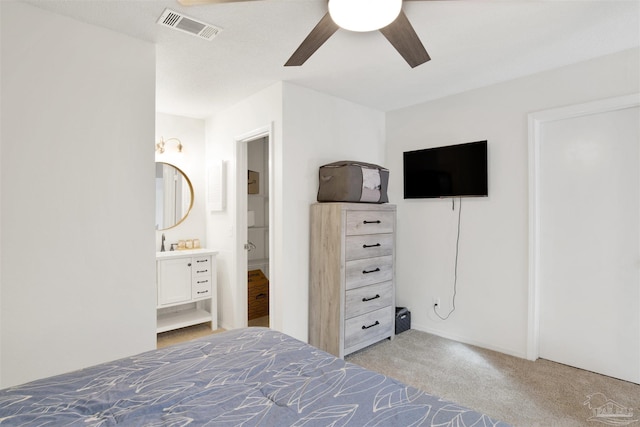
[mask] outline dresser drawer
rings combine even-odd
[[[349,319],[380,308],[393,305],[393,283],[389,281],[381,283],[348,290],[346,293],[345,312],[345,318]]]
[[[356,235],[371,234],[390,233],[394,233],[395,213],[391,211],[346,211],[346,235]]]
[[[192,263],[192,274],[195,276],[207,275],[211,275],[212,268],[212,264],[211,257],[206,256],[204,257],[194,257]]]
[[[377,283],[393,280],[393,256],[378,257],[360,260],[355,260],[346,262],[346,290]]]
[[[377,337],[381,338],[392,335],[394,317],[393,313],[394,307],[386,307],[346,320],[345,323],[345,339],[344,348],[352,347],[360,343],[374,339]]]
[[[346,259],[347,261],[351,260],[376,257],[388,255],[392,255],[394,243],[393,238],[393,234],[374,234],[370,235],[361,235],[347,236],[345,240],[346,242]]]
[[[200,278],[199,280],[194,280],[192,288],[192,299],[194,300],[206,298],[210,298],[212,291],[212,284],[210,278]]]

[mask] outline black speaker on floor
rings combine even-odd
[[[411,312],[405,307],[396,307],[395,324],[395,333],[396,335],[407,330],[411,329]]]

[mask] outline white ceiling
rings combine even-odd
[[[157,44],[157,111],[193,117],[207,117],[278,81],[288,81],[383,111],[390,111],[445,96],[635,47],[640,46],[640,1],[602,0],[595,1],[565,0],[528,1],[522,0],[412,1],[404,3],[404,10],[433,60],[414,69],[410,68],[380,33],[355,33],[339,30],[301,67],[282,67],[285,62],[326,11],[326,0],[268,0],[185,7],[173,0],[22,0],[39,7]],[[215,39],[208,41],[158,25],[156,21],[166,7],[224,29]]]

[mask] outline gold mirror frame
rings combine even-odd
[[[156,168],[158,164],[159,165],[168,166],[172,168],[183,178],[187,185],[189,190],[189,196],[190,198],[189,205],[185,212],[180,219],[176,221],[173,225],[163,228],[159,228],[160,226],[158,223],[158,189],[156,186],[156,231],[162,231],[167,230],[175,227],[179,225],[187,218],[193,207],[194,201],[194,193],[192,184],[186,173],[176,166],[172,164],[164,162],[156,162]],[[163,206],[164,204],[164,200],[165,194],[163,194]],[[156,171],[156,180],[159,178]],[[174,200],[174,206],[178,201]]]

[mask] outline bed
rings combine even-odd
[[[0,425],[25,426],[256,426],[500,426],[508,425],[494,420],[483,414],[440,399],[377,373],[344,361],[284,334],[265,328],[246,328],[222,333],[85,369],[0,390]]]

